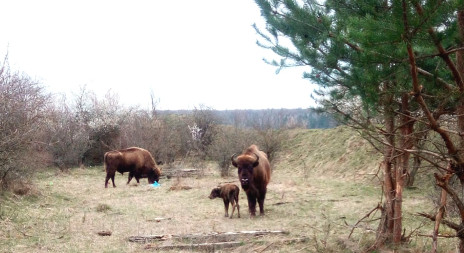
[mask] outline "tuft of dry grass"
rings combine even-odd
[[[98,204],[96,208],[96,211],[99,212],[107,212],[112,209],[111,208],[108,204],[107,204]]]

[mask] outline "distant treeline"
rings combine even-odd
[[[248,128],[272,128],[276,129],[287,128],[295,128],[318,129],[332,128],[337,126],[337,122],[329,114],[319,112],[314,109],[263,109],[261,110],[213,110],[213,113],[216,119],[219,124]],[[162,110],[157,112],[162,115],[176,114],[179,115],[185,115],[193,113],[193,111],[185,110]]]

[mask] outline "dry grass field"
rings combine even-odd
[[[60,173],[55,169],[48,169],[39,173],[29,194],[22,196],[4,193],[0,200],[0,252],[148,252],[152,251],[179,252],[213,251],[220,252],[360,252],[373,242],[378,221],[360,222],[350,237],[353,225],[377,205],[381,200],[381,190],[374,174],[378,168],[378,156],[354,133],[344,128],[327,130],[295,130],[273,164],[273,172],[265,204],[266,215],[250,219],[245,193],[240,191],[241,218],[225,218],[222,200],[208,198],[211,189],[220,183],[232,181],[239,185],[234,172],[230,178],[221,178],[215,164],[205,163],[200,174],[183,177],[161,178],[161,187],[153,188],[143,178],[139,184],[126,185],[127,175],[116,175],[116,188],[104,188],[105,174],[102,167],[72,170],[68,173]],[[430,198],[429,186],[423,188],[419,185],[416,189],[406,190],[404,204],[404,223],[407,234],[416,228],[415,234],[431,234],[431,224],[414,215],[418,211],[432,212],[433,208]],[[414,235],[409,243],[397,252],[423,252],[429,250],[431,242],[429,237]],[[454,251],[455,239],[443,239],[439,241],[442,252]],[[285,233],[226,235],[220,233],[242,231],[284,231]],[[161,239],[132,242],[128,238],[143,238],[147,236],[162,237]],[[218,242],[236,242],[233,244],[211,245]],[[106,237],[98,234],[103,232],[112,234]],[[374,219],[380,215],[376,213],[370,217]]]

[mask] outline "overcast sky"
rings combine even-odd
[[[263,62],[263,58],[276,58],[271,52],[256,45],[257,35],[252,27],[253,23],[264,25],[259,9],[253,0],[228,1],[224,0],[174,1],[138,0],[127,1],[109,0],[78,1],[48,0],[2,0],[0,11],[1,34],[0,39],[0,54],[2,60],[7,51],[11,68],[25,73],[39,81],[53,93],[66,93],[69,98],[84,85],[101,97],[110,89],[119,95],[120,102],[126,105],[137,105],[148,109],[151,91],[159,101],[158,109],[190,109],[202,105],[221,110],[228,109],[307,108],[315,105],[310,96],[315,86],[302,78],[304,69],[285,69],[276,75],[276,68]]]

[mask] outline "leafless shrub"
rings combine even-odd
[[[211,145],[215,138],[217,133],[217,120],[212,109],[202,106],[194,109],[192,119],[192,123],[188,125],[188,130],[191,135],[190,145],[191,151],[192,151],[202,158],[205,158],[207,154],[209,146]]]
[[[231,158],[234,153],[239,153],[253,142],[252,140],[256,138],[253,131],[249,129],[245,129],[227,126],[222,126],[218,128],[218,133],[216,136],[209,149],[209,157],[218,163],[219,168],[221,172],[221,176],[225,177],[230,176],[230,172]]]
[[[286,127],[283,120],[279,119],[279,113],[277,116],[271,113],[263,114],[260,118],[255,119],[254,128],[258,137],[257,142],[261,150],[263,150],[267,155],[270,162],[272,163],[276,153],[281,150],[283,141],[287,138],[284,130]],[[281,125],[276,125],[278,123]]]
[[[81,121],[76,113],[66,102],[66,98],[64,96],[61,101],[57,101],[55,107],[51,112],[47,129],[48,134],[49,152],[53,155],[53,164],[63,170],[76,165],[82,162],[84,154],[90,146],[89,132],[83,121]]]
[[[63,170],[72,167],[80,166],[84,163],[92,165],[102,163],[103,153],[118,146],[117,142],[120,135],[120,128],[125,118],[126,111],[119,107],[117,95],[110,92],[101,100],[97,99],[97,95],[83,87],[70,103],[65,96],[56,101],[56,104],[52,111],[48,126],[48,136],[49,150],[53,156],[54,164]]]
[[[11,71],[6,59],[0,67],[0,186],[4,189],[11,182],[19,178],[26,178],[33,174],[31,155],[37,152],[38,145],[41,141],[37,137],[43,128],[46,116],[46,109],[50,99],[49,95],[45,93],[42,87],[35,81],[26,75]]]
[[[165,161],[164,136],[165,138],[167,132],[163,121],[159,119],[156,115],[144,110],[134,110],[127,114],[124,124],[121,125],[120,134],[119,148],[123,148],[133,146],[141,147],[149,150],[156,160],[158,162]]]
[[[286,132],[281,129],[257,129],[256,132],[258,139],[257,143],[259,144],[260,149],[264,151],[267,155],[270,163],[271,161],[271,164],[275,157],[276,153],[282,149],[282,144],[287,137],[287,136]]]

